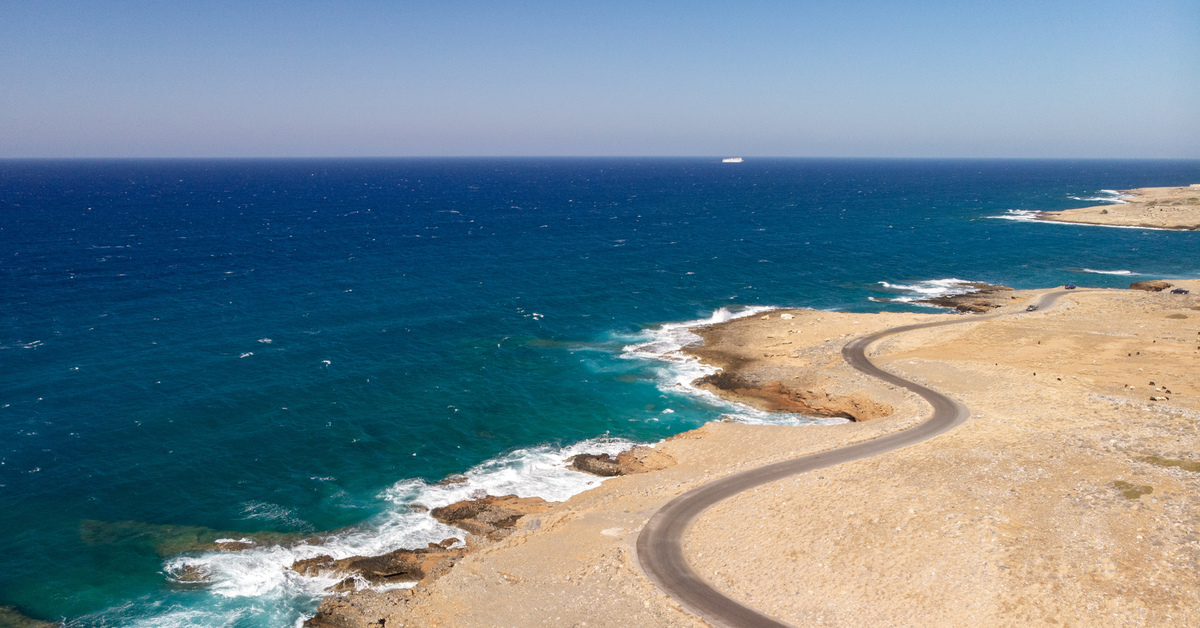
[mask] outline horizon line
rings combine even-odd
[[[1035,157],[1008,156],[1002,157],[956,156],[798,156],[776,155],[715,154],[711,155],[390,155],[321,155],[299,156],[68,156],[0,157],[0,162],[59,161],[293,161],[316,160],[473,160],[599,160],[603,159],[624,160],[642,159],[665,160],[704,160],[737,157],[747,160],[774,160],[907,161],[1200,161],[1200,156],[1190,157],[1079,157],[1075,156]]]

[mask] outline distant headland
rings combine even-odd
[[[1136,227],[1177,230],[1200,230],[1200,183],[1188,186],[1170,187],[1150,187],[1119,191],[1115,198],[1120,203],[1040,213],[1035,217],[1039,220],[1109,226]]]

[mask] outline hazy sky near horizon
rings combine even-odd
[[[1200,8],[1196,0],[1128,1],[701,2],[310,2],[0,1],[0,157],[221,157],[555,155],[681,155],[940,157],[1200,157]]]

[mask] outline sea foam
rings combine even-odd
[[[1074,200],[1089,202],[1100,202],[1118,204],[1124,204],[1128,202],[1124,199],[1131,198],[1129,195],[1124,195],[1115,190],[1102,189],[1097,192],[1098,196],[1085,197],[1075,196],[1069,197]]]
[[[1088,268],[1082,268],[1080,272],[1099,274],[1116,275],[1129,276],[1141,274],[1126,270],[1100,270]]]
[[[417,548],[452,537],[464,538],[464,531],[437,522],[426,510],[487,495],[515,494],[521,497],[541,497],[549,501],[563,501],[608,479],[567,468],[568,458],[581,453],[606,453],[614,455],[637,444],[625,439],[604,437],[582,441],[565,447],[544,445],[514,450],[467,470],[464,482],[433,484],[417,478],[398,481],[380,493],[378,499],[388,504],[384,512],[359,526],[294,546],[264,546],[237,552],[210,552],[172,557],[164,562],[164,572],[172,579],[188,571],[206,576],[207,590],[221,598],[258,597],[265,606],[292,607],[297,601],[315,604],[339,578],[303,576],[289,569],[295,561],[327,554],[337,559],[358,555],[377,555],[403,548]],[[255,502],[243,505],[247,518],[290,519],[291,512],[275,504]],[[223,625],[228,616],[219,603],[211,609],[211,618],[198,609],[187,610],[187,621],[192,625]],[[404,584],[373,588],[380,590],[412,586]]]
[[[886,289],[902,293],[896,296],[885,299],[871,299],[877,301],[885,301],[903,303],[913,303],[917,305],[927,305],[931,307],[938,307],[928,304],[916,303],[917,301],[934,298],[973,293],[979,290],[972,284],[979,283],[955,278],[947,278],[921,281],[909,284],[895,284],[883,281],[877,283]]]
[[[1008,209],[1005,214],[993,216],[988,216],[988,218],[1008,220],[1022,222],[1037,222],[1040,212],[1033,210]]]

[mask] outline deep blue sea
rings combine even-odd
[[[438,160],[138,161],[0,161],[0,604],[73,626],[291,626],[315,609],[324,582],[284,571],[297,557],[381,552],[455,536],[409,503],[433,506],[487,491],[563,499],[599,480],[561,467],[575,450],[619,450],[629,441],[652,442],[734,412],[750,420],[804,423],[804,418],[759,416],[677,385],[699,367],[668,359],[688,334],[680,322],[726,317],[757,305],[865,311],[921,308],[883,300],[953,289],[953,278],[1029,288],[1066,283],[1121,288],[1142,277],[1200,277],[1200,233],[1030,223],[1013,213],[1094,205],[1117,189],[1200,183],[1200,161],[1083,161],[755,160],[725,165],[718,159],[446,159]],[[266,544],[240,554],[163,550],[162,541],[207,532],[165,526],[195,526],[225,533],[337,531],[299,548]],[[431,485],[453,472],[470,476],[467,484]]]

